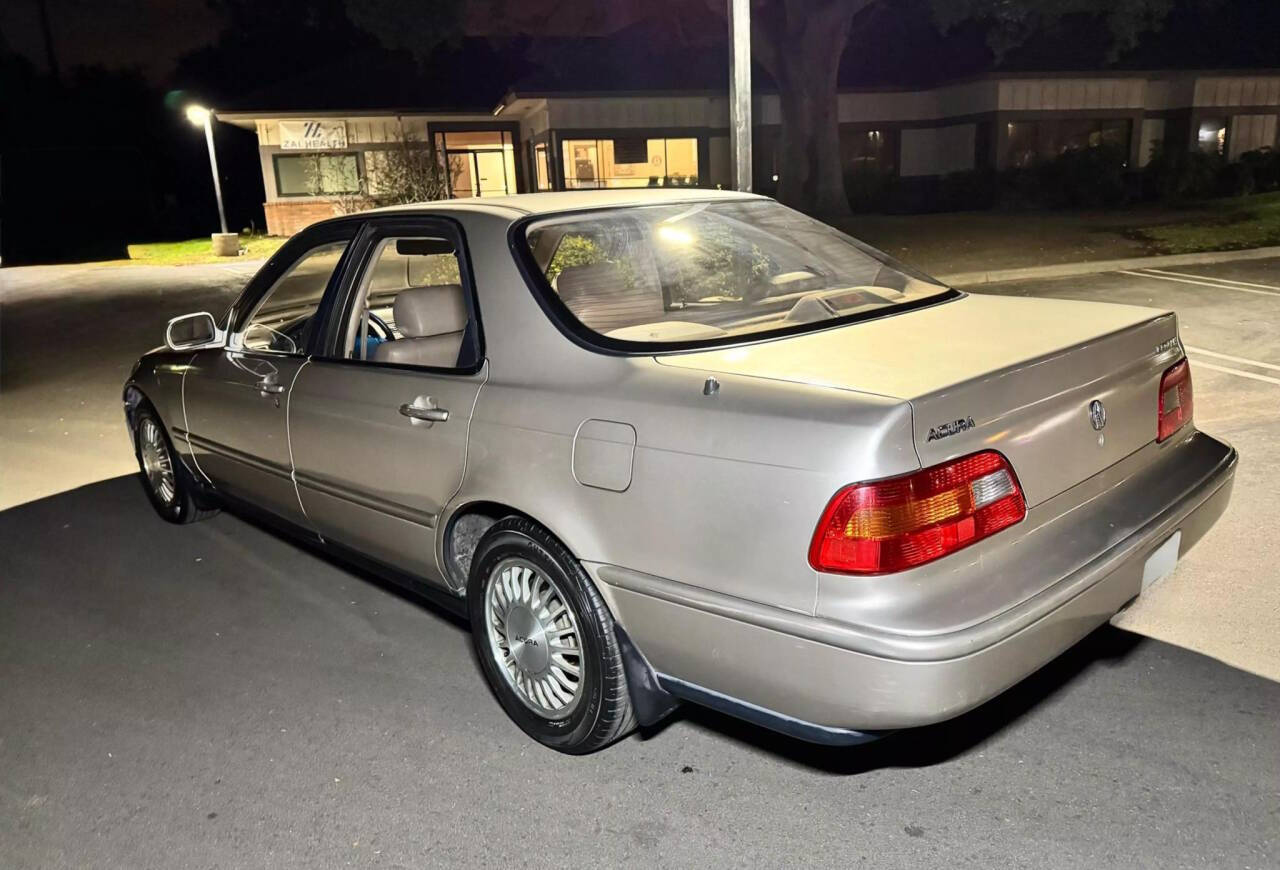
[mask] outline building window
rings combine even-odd
[[[436,150],[445,167],[450,197],[496,196],[517,193],[515,157],[512,135],[509,131],[496,130],[488,131],[436,132]]]
[[[562,141],[565,189],[574,189],[674,186],[696,186],[698,182],[698,142],[696,138],[665,139],[661,138],[616,138],[612,139],[571,139]]]
[[[1052,159],[1068,151],[1106,146],[1115,148],[1127,156],[1130,140],[1130,121],[1126,119],[1056,119],[1012,122],[1008,123],[1005,156],[1005,165],[1009,167],[1026,167],[1040,161]]]
[[[887,171],[894,169],[891,149],[888,147],[889,138],[885,130],[840,130],[840,145],[842,162],[846,170]]]
[[[288,155],[276,154],[273,158],[278,196],[313,196],[355,194],[361,191],[359,164],[357,154],[348,152]]]
[[[1197,142],[1199,149],[1205,153],[1221,155],[1226,153],[1225,145],[1227,133],[1227,124],[1225,118],[1202,119],[1198,127]]]
[[[548,149],[546,144],[536,144],[534,148],[534,166],[536,191],[546,191],[552,189]]]

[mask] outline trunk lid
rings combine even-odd
[[[923,467],[983,449],[997,449],[1010,460],[1031,507],[1114,464],[1156,438],[1159,381],[1164,370],[1181,356],[1174,314],[1134,306],[971,294],[936,306],[795,337],[720,350],[659,356],[662,365],[796,382],[909,400],[913,410],[914,445]],[[1105,408],[1105,424],[1096,430],[1090,406],[1096,399]]]

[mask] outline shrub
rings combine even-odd
[[[1266,192],[1280,189],[1280,150],[1269,147],[1243,153],[1240,157],[1240,164],[1247,167],[1251,174],[1256,192]]]
[[[856,166],[846,169],[844,176],[845,189],[853,212],[869,212],[885,210],[890,203],[895,178],[893,174],[879,169]]]
[[[944,211],[951,211],[984,209],[994,207],[999,197],[999,180],[994,169],[988,168],[975,169],[950,173],[940,179],[937,195],[937,209]]]
[[[1151,160],[1143,171],[1143,183],[1144,193],[1148,198],[1170,201],[1212,197],[1219,192],[1224,163],[1222,156],[1195,150],[1171,149],[1155,145]]]
[[[1038,196],[1042,204],[1051,207],[1098,207],[1120,205],[1128,197],[1125,176],[1128,155],[1125,149],[1114,145],[1103,144],[1093,147],[1067,150],[1055,158],[1037,166],[1035,172]]]

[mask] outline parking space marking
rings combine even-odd
[[[1243,371],[1213,364],[1200,359],[1193,359],[1195,365],[1200,368],[1206,368],[1217,371],[1227,373],[1246,378],[1264,382],[1280,386],[1280,378],[1277,378]]]
[[[1203,280],[1194,280],[1145,272],[1126,270],[1118,270],[1119,274],[1148,279],[1154,279],[1220,289],[1225,289],[1265,296],[1280,297],[1280,291],[1271,291],[1238,286],[1227,284],[1221,284],[1209,283]]]
[[[1200,348],[1184,345],[1184,349],[1188,352],[1203,355],[1211,356],[1217,358],[1261,368],[1280,371],[1280,365],[1225,354]]]
[[[1280,292],[1280,286],[1222,278],[1215,276],[1206,276],[1149,268],[1142,270],[1148,273],[1212,281],[1232,285],[1266,289],[1276,292]]]

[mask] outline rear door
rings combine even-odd
[[[306,365],[306,354],[321,304],[356,231],[355,223],[340,223],[305,232],[284,246],[254,281],[233,310],[227,347],[197,353],[186,376],[183,388],[189,442],[199,469],[223,492],[298,524],[303,520],[292,477],[287,424],[287,393],[299,371]]]
[[[401,570],[438,582],[444,580],[435,558],[435,536],[441,509],[460,487],[467,458],[467,437],[472,411],[485,376],[475,300],[458,227],[447,220],[384,218],[371,220],[358,243],[354,266],[326,327],[324,345],[297,378],[290,395],[290,433],[299,497],[310,521],[323,536]]]

